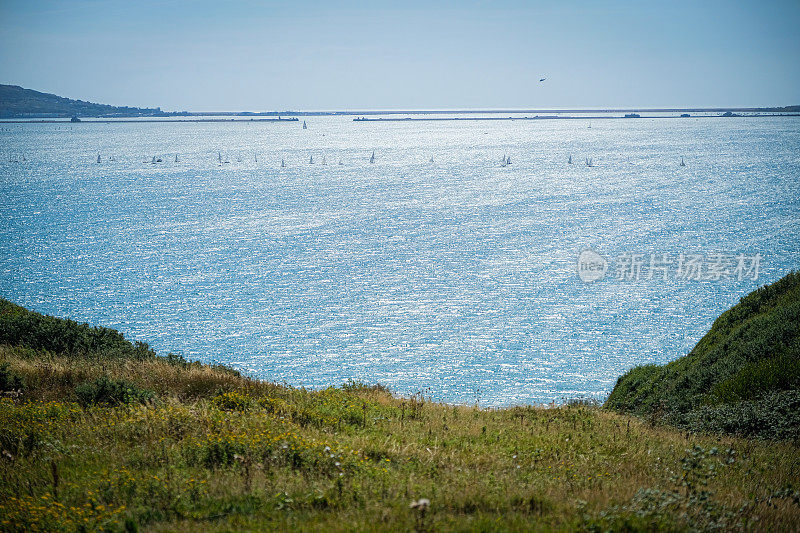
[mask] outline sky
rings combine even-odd
[[[511,1],[317,1],[59,0],[0,0],[0,82],[98,103],[195,111],[428,109],[532,109],[783,106],[800,104],[800,0],[720,1]]]

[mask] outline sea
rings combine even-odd
[[[558,403],[578,398],[603,402],[619,376],[636,365],[667,363],[688,353],[720,314],[748,293],[800,267],[800,117],[659,117],[519,120],[464,120],[353,121],[353,116],[310,116],[282,123],[243,119],[208,122],[102,122],[0,123],[0,296],[36,311],[120,330],[128,339],[146,341],[162,355],[171,352],[195,361],[224,363],[252,377],[316,390],[353,381],[383,384],[399,395],[419,394],[438,401],[494,407]]]

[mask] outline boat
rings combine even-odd
[[[222,163],[221,152],[218,152],[218,160],[220,164]]]
[[[179,162],[178,155],[177,153],[175,156],[174,162],[176,163]]]
[[[101,163],[101,157],[98,153],[97,159],[97,163]]]
[[[506,161],[506,165],[512,165],[510,156],[508,157],[507,157]]]
[[[326,158],[324,155],[321,163],[322,165],[326,165],[327,164],[326,162]]]
[[[681,167],[685,167],[686,165],[684,161],[684,159],[682,156],[681,159],[680,165]]]
[[[573,164],[572,158],[571,155],[569,155],[568,160],[568,164]]]
[[[624,114],[624,118],[641,118],[641,115],[635,113]]]
[[[430,158],[430,162],[429,160],[430,163],[434,163],[434,159],[432,155]]]
[[[591,158],[586,158],[586,166],[589,167],[593,167],[593,159]]]
[[[155,164],[156,162],[156,156],[153,156],[152,160],[152,164]]]
[[[305,119],[303,122],[303,128],[304,130],[307,129],[307,125]]]
[[[282,159],[281,164],[281,168],[285,168],[285,161],[286,160]]]
[[[375,163],[375,152],[373,151],[369,161],[371,163]]]
[[[313,155],[310,156],[309,164],[313,164]]]

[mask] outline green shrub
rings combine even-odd
[[[233,411],[245,411],[251,407],[252,403],[252,399],[248,396],[239,392],[232,391],[219,394],[212,399],[212,404],[219,409]]]
[[[135,384],[122,380],[112,380],[104,376],[93,381],[80,384],[75,389],[75,393],[80,404],[85,407],[93,405],[100,405],[113,406],[134,403],[146,403],[155,399],[154,392],[139,388]]]
[[[0,392],[20,392],[24,387],[24,383],[23,378],[10,369],[10,365],[8,363],[0,364]]]
[[[62,319],[30,311],[0,298],[0,343],[12,346],[22,346],[36,350],[42,350],[70,356],[86,355],[91,354],[99,357],[122,358],[141,360],[155,357],[155,352],[145,343],[137,341],[134,343],[128,342],[120,332],[109,328],[93,327],[70,320]]]

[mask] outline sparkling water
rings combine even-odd
[[[586,120],[353,122],[351,117],[307,117],[308,130],[299,122],[0,124],[0,295],[36,311],[118,329],[130,339],[147,341],[161,353],[174,352],[194,360],[222,362],[259,378],[316,388],[357,380],[380,383],[403,395],[421,392],[438,400],[496,406],[548,402],[582,395],[603,399],[622,372],[637,364],[668,362],[687,353],[721,313],[750,291],[800,267],[800,118],[781,117],[597,120]],[[649,258],[665,254],[675,260],[682,254],[762,257],[758,276],[681,277],[677,266],[664,277],[648,275]],[[577,275],[577,256],[588,248],[609,260],[605,278],[587,284]],[[633,277],[612,268],[622,256],[641,253],[645,270]]]

